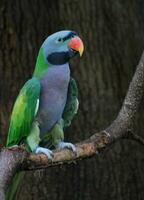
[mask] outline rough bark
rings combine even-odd
[[[139,106],[143,96],[144,90],[143,91],[144,85],[144,54],[143,54],[137,68],[129,87],[129,89],[125,98],[121,109],[117,117],[113,123],[105,130],[106,132],[114,137],[118,137],[119,134],[121,136],[124,132],[125,134],[125,130],[129,131],[133,131],[134,121],[137,111],[138,113]]]
[[[73,29],[81,34],[85,43],[85,54],[81,60],[75,60],[72,64],[73,73],[79,85],[80,95],[80,109],[78,115],[73,122],[71,128],[68,129],[65,135],[66,139],[70,141],[77,142],[88,137],[97,130],[104,129],[115,118],[123,100],[130,80],[144,45],[144,24],[143,1],[139,0],[125,1],[117,0],[104,1],[98,0],[86,0],[72,1],[68,0],[52,1],[29,1],[25,0],[19,1],[6,1],[2,0],[0,3],[0,61],[0,92],[0,117],[1,129],[0,134],[6,135],[8,127],[8,122],[13,103],[20,89],[25,81],[30,77],[33,70],[36,56],[39,47],[44,38],[52,32],[63,29]],[[19,197],[20,200],[41,199],[63,200],[66,199],[81,199],[86,200],[98,198],[99,199],[119,199],[128,200],[143,199],[144,194],[143,157],[143,148],[136,143],[124,141],[115,144],[106,152],[99,156],[69,166],[65,166],[61,168],[55,168],[44,171],[34,172],[29,172],[26,178]],[[143,103],[135,121],[135,130],[142,135],[144,126],[143,127],[144,113],[143,115]]]
[[[17,154],[14,149],[9,150],[5,149],[1,150],[0,153],[0,198],[1,200],[5,200],[5,194],[7,189],[9,185],[11,180],[17,171],[19,171],[20,166],[23,161],[23,160],[26,156],[27,153],[21,149],[19,148],[17,148]]]

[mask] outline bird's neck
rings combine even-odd
[[[36,63],[35,69],[33,75],[34,77],[41,78],[42,76],[48,68],[48,64],[49,65],[47,61],[46,63],[42,50],[42,48],[40,48]]]
[[[40,48],[36,63],[35,69],[33,75],[35,77],[39,79],[41,79],[46,72],[47,72],[48,68],[51,68],[49,69],[53,68],[54,71],[56,67],[57,70],[59,68],[60,70],[64,68],[68,68],[69,70],[69,66],[68,62],[62,65],[53,65],[47,62],[44,57],[43,53],[42,48]]]

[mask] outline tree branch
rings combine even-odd
[[[117,117],[113,122],[105,131],[115,138],[120,137],[124,134],[129,131],[133,131],[133,123],[135,116],[138,111],[139,106],[141,102],[144,92],[144,51],[143,53],[140,60],[135,72],[135,73],[129,86],[129,88],[120,111]]]
[[[144,89],[144,53],[143,53],[132,80],[129,87],[127,94],[125,98],[121,109],[116,119],[112,123],[111,125],[104,130],[91,136],[90,138],[80,143],[76,144],[77,155],[75,155],[70,151],[65,149],[60,151],[56,150],[54,152],[54,157],[52,161],[48,160],[46,156],[42,154],[37,155],[32,153],[26,152],[23,147],[5,148],[1,149],[0,154],[0,167],[1,165],[0,174],[0,197],[4,196],[4,193],[10,181],[12,176],[14,175],[16,171],[23,170],[33,170],[45,168],[57,165],[62,165],[62,164],[75,162],[77,160],[83,159],[95,155],[100,150],[107,146],[118,139],[122,138],[126,138],[135,140],[139,142],[144,145],[144,140],[139,136],[132,134],[133,122],[134,118],[137,112],[143,95]]]

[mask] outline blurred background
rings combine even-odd
[[[71,62],[71,71],[78,84],[79,90],[80,109],[71,126],[65,133],[66,140],[74,142],[78,142],[87,138],[94,133],[108,126],[115,118],[120,108],[137,64],[144,48],[144,0],[138,0],[70,0],[0,0],[0,137],[4,143],[7,133],[13,104],[20,89],[27,79],[31,77],[40,45],[49,34],[60,30],[67,29],[76,31],[84,41],[85,49],[82,59],[76,58]],[[27,173],[18,196],[18,200],[45,200],[49,199],[54,200],[91,200],[95,199],[102,200],[140,200],[144,199],[144,147],[136,142],[127,140],[122,140],[107,148],[100,154],[94,157],[71,164],[60,167],[56,167]],[[144,137],[144,98],[135,121],[135,132]]]

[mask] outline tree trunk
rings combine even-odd
[[[15,1],[1,0],[0,5],[0,42],[1,46],[0,51],[0,81],[1,99],[0,104],[1,126],[1,133],[6,136],[9,118],[13,103],[19,91],[23,84],[31,75],[34,68],[35,61],[40,45],[49,34],[63,29],[72,29],[79,33],[82,37],[85,44],[85,52],[82,59],[77,58],[71,63],[72,73],[78,83],[79,89],[80,109],[71,126],[65,133],[66,140],[77,142],[90,136],[90,134],[106,127],[116,116],[128,88],[129,83],[141,54],[144,46],[144,5],[143,1],[139,0],[124,1],[118,0],[103,1],[99,0],[59,0],[43,1],[37,0],[33,1],[23,0]],[[50,169],[27,173],[18,197],[21,200],[41,199],[62,200],[68,199],[79,200],[84,200],[97,199],[102,200],[109,199],[113,200],[130,199],[130,200],[143,199],[144,193],[144,171],[143,156],[144,151],[143,147],[133,142],[124,141],[113,144],[108,151],[106,150],[96,158],[93,158],[66,166],[62,168],[57,167]],[[144,112],[143,104],[135,122],[136,133],[143,134],[143,128]]]

